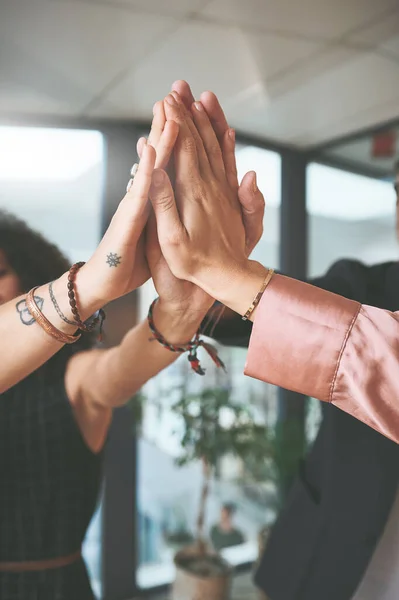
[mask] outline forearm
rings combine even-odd
[[[61,349],[63,345],[45,332],[32,318],[27,310],[25,300],[27,295],[23,295],[0,307],[0,361],[1,365],[0,376],[0,394],[17,383],[39,367]],[[65,333],[71,334],[77,331],[75,327],[67,324],[59,317],[52,303],[49,292],[49,287],[47,284],[38,288],[35,293],[36,303],[46,317],[56,328]],[[79,291],[79,305],[82,318],[86,319],[99,308],[91,298],[90,292],[85,288],[85,276],[82,272],[77,278],[77,287]],[[72,314],[69,310],[67,292],[67,274],[64,274],[61,278],[54,282],[53,287],[55,296],[61,309],[67,318],[72,319]]]
[[[125,403],[150,379],[176,360],[181,355],[164,348],[158,341],[154,340],[146,319],[138,325],[125,336],[120,345],[93,357],[93,362],[89,377],[84,380],[84,393],[89,394],[95,402],[108,407],[115,407]],[[198,329],[203,318],[203,313],[176,312],[158,302],[154,309],[154,321],[157,329],[170,344],[179,344],[186,343],[191,340]]]

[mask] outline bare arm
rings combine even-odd
[[[144,150],[141,162],[133,184],[120,203],[108,229],[96,251],[88,262],[77,274],[76,285],[79,308],[82,318],[86,319],[98,309],[113,299],[120,297],[141,285],[149,276],[147,264],[139,241],[148,217],[148,193],[156,157],[155,150],[148,146]],[[25,295],[0,306],[0,393],[13,386],[44,363],[61,348],[62,344],[50,337],[31,317],[25,305]],[[65,323],[59,316],[50,298],[48,284],[38,288],[35,294],[38,307],[54,326],[65,333],[73,333],[76,328]],[[67,275],[65,274],[54,283],[54,295],[63,313],[67,318],[72,319],[67,294]],[[173,125],[163,129],[161,140],[167,146],[173,145],[177,132]],[[109,257],[114,255],[118,257],[117,263],[110,262]]]
[[[67,393],[75,412],[75,416],[87,444],[93,451],[97,451],[103,446],[111,419],[112,409],[125,403],[150,379],[177,359],[179,355],[164,348],[156,341],[150,341],[152,334],[146,320],[127,333],[120,345],[108,350],[94,350],[78,354],[70,360],[65,380]],[[191,339],[197,330],[206,311],[194,313],[178,311],[164,305],[159,301],[154,310],[154,320],[158,330],[171,344],[186,343]]]
[[[0,393],[4,392],[43,364],[61,348],[63,345],[44,332],[40,326],[33,320],[26,307],[25,295],[8,302],[0,307],[0,365]],[[66,333],[70,334],[76,331],[74,327],[63,322],[55,310],[50,299],[48,284],[37,289],[35,293],[36,302],[43,313],[57,328]],[[83,318],[87,318],[100,307],[85,286],[86,277],[83,271],[77,278],[80,291],[80,304]],[[54,288],[60,300],[64,314],[69,314],[66,292],[67,286],[67,274],[54,283]]]
[[[179,355],[166,349],[158,342],[154,340],[146,319],[129,331],[119,345],[111,349],[91,351],[77,355],[70,360],[72,364],[69,370],[69,388],[86,400],[107,408],[113,408],[123,404],[128,400],[152,377],[176,360]],[[184,314],[173,312],[159,300],[154,309],[154,320],[157,328],[171,344],[186,343],[192,339],[200,324],[204,314]]]

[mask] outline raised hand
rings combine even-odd
[[[223,301],[223,287],[233,273],[248,271],[249,265],[254,272],[257,286],[260,272],[256,264],[249,264],[247,243],[237,191],[230,183],[227,175],[221,150],[215,132],[201,103],[196,103],[190,119],[178,95],[174,93],[166,97],[165,108],[167,119],[176,120],[180,127],[175,149],[175,167],[176,171],[175,194],[165,171],[155,170],[150,194],[156,217],[159,242],[164,256],[172,272],[177,278],[187,280],[201,287],[211,296]]]
[[[146,256],[155,287],[160,298],[159,302],[169,311],[182,314],[188,312],[194,315],[198,315],[199,323],[215,301],[200,288],[190,282],[177,279],[170,270],[161,250],[158,239],[156,222],[154,213],[151,211],[146,228]],[[155,103],[153,124],[148,140],[155,146],[157,153],[156,165],[173,171],[173,161],[170,160],[173,149],[170,145],[161,144],[163,130],[173,124],[176,128],[176,139],[178,131],[177,119],[166,120],[164,101]],[[145,138],[138,141],[138,154],[145,146]]]
[[[238,187],[236,163],[235,158],[235,132],[229,126],[223,110],[216,95],[212,92],[206,91],[201,94],[200,101],[206,112],[219,142],[229,183],[233,189],[236,185],[238,189],[238,196],[241,206],[246,235],[247,250],[249,255],[261,237],[263,229],[262,224],[264,209],[264,198],[257,186],[256,173],[252,171],[246,173]],[[186,81],[178,80],[172,86],[172,90],[178,93],[186,108],[191,112],[191,108],[195,100],[190,87]],[[158,167],[163,168],[162,164]]]
[[[83,268],[79,276],[83,285],[91,287],[91,297],[93,293],[98,300],[105,303],[123,295],[135,289],[144,283],[150,276],[145,254],[145,239],[143,232],[148,219],[149,211],[148,195],[151,183],[151,179],[157,156],[155,149],[149,144],[145,143],[142,148],[140,164],[132,185],[130,189],[120,203],[100,244],[93,256]],[[162,130],[157,141],[157,145],[161,150],[167,148],[172,150],[178,133],[178,126],[174,123],[163,124]]]

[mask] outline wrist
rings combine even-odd
[[[76,298],[80,316],[84,322],[98,310],[103,307],[101,301],[92,293],[92,289],[88,280],[83,271],[84,267],[77,272],[75,282]],[[66,273],[58,279],[54,281],[53,286],[54,295],[59,306],[64,315],[69,319],[73,321],[73,317],[69,301],[67,283],[68,285],[68,273]]]
[[[190,341],[198,330],[207,312],[207,309],[198,310],[194,310],[183,304],[173,304],[163,301],[160,297],[154,307],[154,322],[157,329],[166,340],[172,344],[184,344]]]
[[[210,276],[206,291],[216,299],[236,312],[242,315],[245,314],[262,285],[269,270],[259,263],[249,259],[239,265],[233,265],[229,268],[225,269],[221,269],[211,277]]]

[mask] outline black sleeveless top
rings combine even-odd
[[[76,422],[65,390],[63,369],[58,376],[48,378],[48,369],[42,368],[0,396],[0,562],[42,560],[70,555],[79,550],[97,503],[101,479],[102,455],[92,453],[85,443]],[[93,596],[83,561],[80,560],[66,567],[38,572],[10,573],[0,573],[0,600],[91,600]]]

